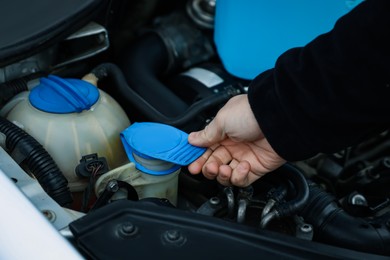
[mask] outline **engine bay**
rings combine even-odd
[[[1,28],[9,38],[0,42],[0,181],[3,187],[2,204],[10,206],[1,226],[9,241],[1,240],[0,258],[18,255],[12,243],[24,245],[23,239],[36,239],[37,243],[54,243],[64,251],[73,250],[74,255],[89,259],[127,259],[131,257],[182,257],[188,258],[211,257],[232,259],[244,256],[290,258],[386,259],[390,254],[390,159],[389,155],[390,132],[386,131],[360,144],[332,154],[320,154],[307,160],[286,164],[245,188],[221,186],[217,181],[189,173],[187,167],[177,164],[199,152],[184,146],[172,157],[161,155],[163,150],[176,149],[189,132],[203,129],[223,105],[233,96],[246,93],[250,80],[230,73],[221,58],[214,42],[215,0],[199,0],[75,1],[71,3],[52,1],[38,5],[22,0],[17,0],[9,9],[15,11],[19,5],[34,5],[30,13],[41,11],[50,14],[18,31],[17,17],[0,18],[14,28]],[[140,127],[134,138],[127,137],[136,126]],[[29,12],[27,7],[21,16],[28,18]],[[43,257],[45,249],[33,251]],[[165,137],[173,132],[175,139]],[[151,150],[157,157],[144,152]]]

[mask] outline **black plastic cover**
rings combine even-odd
[[[0,66],[8,64],[15,60],[25,57],[46,47],[54,41],[63,38],[86,23],[102,4],[105,0],[41,0],[37,1],[23,0],[10,0],[6,1],[1,1],[0,12]]]
[[[112,203],[93,212],[70,224],[70,229],[81,252],[89,258],[96,259],[152,259],[156,258],[161,259],[261,259],[328,259],[332,258],[343,259],[386,259],[385,257],[348,250],[326,245],[298,239],[277,233],[261,230],[211,217],[185,211],[170,207],[158,206],[154,203],[142,201],[122,201]]]

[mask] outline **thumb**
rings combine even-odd
[[[222,128],[217,122],[214,118],[203,130],[199,131],[190,133],[188,137],[188,142],[193,145],[196,146],[205,147],[209,147],[225,139],[226,135]]]

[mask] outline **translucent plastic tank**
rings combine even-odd
[[[290,48],[303,46],[320,34],[325,33],[331,30],[338,18],[345,14],[363,0],[244,0],[218,0],[216,6],[215,29],[214,38],[218,53],[227,71],[238,77],[246,79],[252,79],[260,73],[273,67],[278,56]]]
[[[77,79],[64,79],[53,76],[41,79],[41,83],[30,92],[24,92],[14,98],[6,108],[8,109],[6,117],[12,122],[16,124],[41,143],[52,157],[68,180],[72,192],[84,190],[87,181],[78,177],[74,172],[82,156],[94,153],[106,158],[110,168],[114,168],[126,164],[128,160],[120,140],[120,132],[130,125],[128,117],[115,100],[103,91],[88,82]]]
[[[135,163],[131,162],[130,163],[114,169],[100,177],[95,184],[95,189],[96,195],[100,195],[104,190],[108,182],[113,179],[124,181],[132,185],[138,194],[139,199],[148,198],[164,198],[169,200],[175,206],[177,202],[178,182],[178,177],[180,172],[180,168],[171,173],[163,175],[154,175],[146,173],[136,169]],[[160,169],[166,162],[154,160],[149,162],[150,163],[159,165]],[[116,195],[115,199],[122,198],[117,196]]]
[[[153,122],[135,122],[121,133],[122,142],[128,157],[131,162],[115,169],[99,177],[95,185],[96,194],[100,195],[110,180],[120,180],[131,184],[135,189],[140,199],[147,198],[164,198],[169,200],[172,204],[176,205],[177,201],[178,181],[178,177],[182,167],[187,165],[195,160],[205,152],[206,148],[196,147],[188,143],[188,134],[172,126]],[[120,198],[125,195],[119,194]]]

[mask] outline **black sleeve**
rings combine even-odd
[[[294,161],[308,158],[320,152],[327,153],[334,152],[351,145],[358,143],[374,133],[378,133],[388,128],[390,119],[390,0],[366,0],[337,21],[333,29],[329,32],[321,35],[303,47],[291,49],[280,56],[275,64],[275,68],[264,72],[258,76],[251,82],[248,93],[249,103],[261,128],[271,145],[280,156],[289,161]]]

